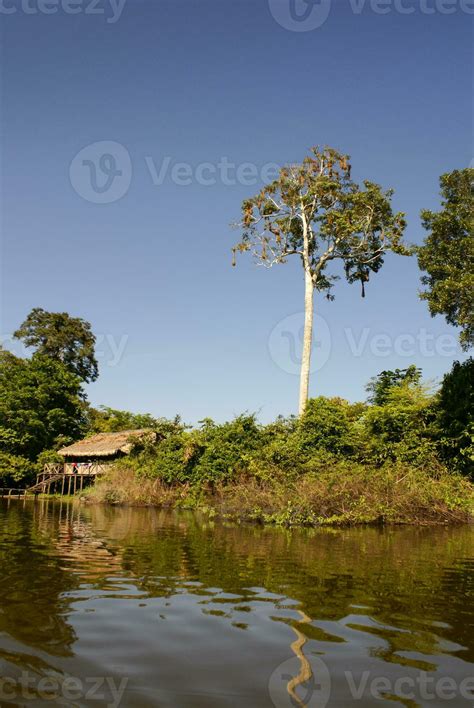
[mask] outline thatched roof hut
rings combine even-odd
[[[129,454],[136,442],[140,440],[148,439],[154,442],[157,436],[154,431],[147,429],[140,429],[136,430],[130,430],[111,433],[102,433],[90,436],[71,445],[63,448],[57,452],[66,459],[85,459],[92,460],[118,457]]]

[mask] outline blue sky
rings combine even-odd
[[[262,420],[297,410],[299,319],[303,302],[303,279],[298,261],[266,271],[244,258],[231,268],[231,247],[238,234],[229,225],[238,219],[241,200],[257,191],[269,163],[297,162],[313,144],[327,144],[351,154],[354,178],[368,178],[395,189],[394,207],[407,213],[409,242],[422,240],[419,209],[438,207],[438,175],[468,165],[472,158],[472,3],[435,0],[388,0],[384,5],[362,0],[320,0],[309,15],[310,29],[290,17],[290,0],[126,0],[119,17],[116,3],[100,0],[92,14],[91,0],[44,5],[44,0],[2,0],[0,14],[2,38],[2,334],[5,340],[34,305],[86,318],[100,337],[101,378],[87,390],[93,403],[169,416],[179,413],[190,423],[209,415],[221,421],[245,410],[258,412]],[[370,283],[364,300],[357,286],[338,285],[334,303],[316,299],[317,327],[311,394],[338,395],[354,400],[363,399],[366,380],[383,369],[417,363],[429,379],[438,379],[461,354],[454,344],[456,332],[440,318],[431,319],[424,303],[418,301],[419,273],[414,259],[389,256],[383,269]],[[296,12],[304,11],[303,0],[296,0]],[[232,165],[224,175],[223,161]]]

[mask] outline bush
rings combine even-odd
[[[9,487],[19,484],[22,486],[33,478],[34,474],[35,466],[31,461],[21,456],[13,455],[8,453],[0,452],[0,486]]]
[[[188,478],[188,462],[186,452],[188,447],[189,433],[183,432],[171,434],[160,441],[158,445],[153,449],[147,449],[141,452],[136,453],[128,460],[123,464],[136,470],[139,475],[150,479],[159,478],[164,482],[168,484],[185,482]]]
[[[240,415],[230,422],[218,425],[209,419],[203,421],[200,430],[195,433],[193,437],[194,446],[192,449],[190,482],[208,482],[212,484],[219,481],[226,481],[246,470],[251,456],[262,447],[262,428],[256,423],[255,415]]]
[[[422,470],[398,463],[375,468],[348,461],[333,461],[333,465],[289,480],[284,474],[265,479],[246,475],[215,484],[212,490],[202,487],[198,489],[188,484],[167,486],[159,479],[145,481],[136,477],[133,472],[118,465],[88,493],[91,500],[112,503],[153,504],[161,506],[196,508],[212,515],[218,514],[226,518],[270,523],[286,526],[304,525],[308,526],[398,523],[427,524],[468,521],[472,512],[473,500],[473,486],[464,478],[439,467],[430,474]]]
[[[135,453],[125,464],[135,469],[139,474],[148,478],[159,478],[167,484],[177,483],[210,484],[229,479],[246,468],[250,454],[258,449],[261,444],[262,430],[253,415],[242,415],[229,422],[219,425],[210,419],[201,420],[200,427],[193,431],[179,430],[170,432],[156,445]]]
[[[368,408],[364,418],[365,432],[369,452],[374,462],[397,461],[418,465],[432,462],[436,459],[437,449],[435,424],[436,412],[434,399],[423,386],[406,382],[391,388],[387,395],[386,402],[383,406],[374,405]]]
[[[438,420],[441,442],[440,446],[442,458],[453,465],[464,474],[474,475],[474,361],[472,357],[463,363],[455,362],[451,370],[443,379],[437,402]]]
[[[332,398],[318,397],[309,401],[296,431],[301,449],[307,453],[311,454],[318,450],[327,452],[335,455],[352,456],[358,448],[358,432],[355,424],[353,406],[342,398]],[[361,412],[359,405],[356,410],[359,416]]]

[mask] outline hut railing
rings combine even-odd
[[[82,462],[77,462],[74,464],[70,462],[60,463],[46,463],[38,480],[59,474],[72,475],[96,476],[105,472],[107,468],[107,463],[95,461],[86,463]]]
[[[64,474],[69,475],[75,475],[96,476],[105,472],[107,468],[107,464],[105,463],[95,461],[87,463],[79,462],[75,464],[68,462],[64,464]]]
[[[46,463],[44,466],[43,470],[43,474],[46,475],[53,475],[60,474],[64,473],[64,464],[62,463]]]

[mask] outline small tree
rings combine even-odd
[[[368,408],[363,421],[366,432],[369,449],[374,460],[380,463],[388,460],[395,461],[399,460],[414,465],[422,464],[425,469],[427,465],[435,464],[436,446],[436,413],[435,400],[429,388],[415,379],[406,378],[388,389],[383,405],[373,405]]]
[[[14,334],[16,338],[22,340],[26,346],[34,348],[37,353],[47,356],[60,362],[83,381],[88,382],[96,380],[98,376],[98,365],[95,356],[95,337],[88,322],[80,318],[73,318],[67,313],[52,313],[39,308],[34,308],[20,327]]]
[[[369,394],[368,400],[372,405],[383,406],[387,402],[392,388],[404,383],[409,384],[419,384],[421,380],[422,372],[416,365],[411,365],[405,369],[385,370],[370,380],[365,389]]]
[[[474,199],[473,195],[474,177],[474,168],[467,168],[442,175],[440,179],[442,202],[442,209],[438,212],[423,210],[421,214],[423,227],[429,232],[422,246],[418,250],[418,261],[421,270],[427,272],[422,277],[422,282],[427,288],[419,297],[427,301],[431,315],[444,314],[448,323],[461,327],[460,339],[461,345],[466,351],[474,342]]]
[[[233,252],[251,251],[257,262],[267,267],[286,262],[289,256],[298,256],[302,262],[305,284],[305,320],[300,382],[299,413],[303,413],[308,396],[313,327],[313,307],[314,291],[325,292],[327,299],[333,299],[332,288],[338,276],[328,271],[328,266],[336,261],[342,262],[348,283],[360,282],[363,297],[370,274],[381,269],[384,254],[389,250],[407,256],[409,252],[402,242],[405,221],[402,213],[393,214],[391,206],[392,190],[384,192],[376,183],[364,180],[363,189],[351,180],[349,157],[329,148],[320,149],[315,146],[301,164],[283,167],[276,180],[262,189],[255,197],[245,200],[242,205],[242,237]]]
[[[156,418],[148,413],[134,413],[127,411],[119,410],[104,406],[99,406],[99,408],[87,407],[88,428],[90,433],[103,433],[142,429],[147,429],[154,430],[161,436],[179,432],[185,428],[178,415],[172,421],[164,418]]]
[[[54,449],[81,436],[85,427],[85,402],[80,379],[63,364],[49,357],[36,353],[29,359],[21,359],[6,351],[0,351],[0,451],[34,461],[43,450]]]
[[[454,463],[461,472],[474,476],[474,358],[470,358],[462,363],[455,361],[451,370],[444,376],[438,396],[438,412],[441,440],[441,453],[448,462]]]

